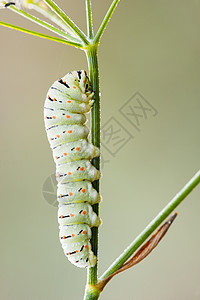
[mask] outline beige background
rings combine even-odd
[[[121,1],[103,37],[99,50],[99,57],[102,100],[102,125],[113,116],[135,137],[118,152],[115,158],[110,156],[103,147],[103,155],[111,161],[104,166],[101,187],[103,198],[101,209],[102,225],[100,231],[100,274],[108,266],[193,175],[198,170],[200,145],[199,134],[200,54],[200,0],[176,0],[172,1],[148,0]],[[0,212],[1,244],[0,269],[1,300],[76,300],[82,298],[86,276],[86,272],[71,265],[64,256],[58,238],[57,209],[46,201],[42,194],[43,183],[55,171],[55,167],[44,129],[43,118],[43,104],[47,90],[54,80],[70,71],[87,67],[84,53],[71,47],[29,36],[1,27],[0,32],[1,45],[0,49],[1,65],[0,79],[1,99],[1,160],[1,208]],[[116,278],[109,284],[102,295],[101,300],[155,300],[159,299],[194,300],[200,299],[199,271],[200,272],[199,240],[200,218],[200,191],[198,187],[178,208],[179,216],[165,239],[146,261]],[[142,124],[140,133],[119,113],[119,108],[137,91],[141,93],[159,113],[154,117],[150,116]],[[73,1],[58,2],[81,27],[85,29],[84,1],[77,0]],[[0,11],[0,20],[46,32],[11,12],[7,11]],[[110,3],[105,0],[93,2],[95,29],[99,25]]]

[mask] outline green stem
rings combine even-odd
[[[99,72],[98,68],[97,49],[97,45],[91,45],[85,50],[87,58],[90,80],[95,94],[94,97],[94,102],[92,110],[92,124],[91,129],[92,139],[92,143],[96,146],[100,148],[100,103],[99,80]],[[97,282],[97,269],[98,265],[95,266],[88,269],[87,274],[87,282],[85,294],[85,300],[93,299],[92,300],[98,299],[99,292],[94,290],[93,287]],[[98,258],[98,227],[94,227],[92,230],[92,236],[91,243],[93,252]],[[94,158],[92,162],[95,167],[99,170],[100,168],[100,158]],[[98,215],[99,213],[99,204],[95,204],[93,207],[94,212]],[[99,192],[99,179],[93,183],[94,188]]]
[[[91,2],[90,0],[86,0],[86,9],[87,25],[87,31],[89,39],[93,39],[93,31],[92,16],[91,6]]]
[[[64,31],[69,33],[69,34],[75,38],[77,38],[77,36],[65,22],[59,18],[59,16],[51,10],[49,6],[46,3],[46,7],[44,7],[44,3],[43,1],[41,6],[40,4],[41,4],[40,2],[36,2],[36,3],[29,4],[28,7],[29,9],[33,9],[41,14],[45,17],[49,19],[56,24],[61,27]]]
[[[192,178],[181,190],[168,204],[155,218],[143,231],[128,247],[113,263],[106,271],[101,277],[100,280],[104,279],[111,274],[118,270],[132,255],[154,231],[172,212],[189,194],[200,182],[200,171],[198,171]]]
[[[78,43],[73,42],[58,38],[50,36],[43,34],[30,30],[14,25],[3,22],[0,21],[0,25],[20,31],[31,35],[43,38],[54,41],[65,44],[77,47],[78,48],[83,48],[83,45]]]
[[[46,22],[41,20],[38,18],[30,14],[16,8],[15,6],[11,5],[10,7],[9,5],[9,9],[28,19],[33,22],[55,33],[69,40],[77,43],[81,43],[81,41],[72,37],[72,36],[57,28]]]
[[[94,39],[94,43],[97,44],[98,44],[109,21],[112,16],[112,15],[120,0],[114,0],[111,5],[101,25],[100,26],[100,27]]]
[[[55,13],[71,28],[84,43],[86,45],[90,44],[89,43],[86,36],[85,35],[71,19],[58,7],[56,3],[51,0],[44,0]]]

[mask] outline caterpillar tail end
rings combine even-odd
[[[93,152],[93,157],[99,157],[100,155],[100,149],[98,147],[92,146],[94,147]]]
[[[96,257],[91,249],[91,244],[89,244],[89,250],[88,261],[88,265],[85,267],[94,267],[97,263],[97,257]]]
[[[97,258],[92,251],[91,251],[89,255],[89,266],[87,267],[94,267],[95,266],[97,262]]]

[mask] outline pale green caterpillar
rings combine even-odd
[[[54,160],[56,164],[57,179],[58,183],[57,198],[59,203],[58,216],[58,220],[60,227],[60,240],[65,254],[73,264],[82,268],[96,265],[96,258],[91,249],[90,238],[91,240],[91,227],[100,225],[100,219],[92,209],[92,205],[100,201],[100,196],[90,183],[100,178],[100,172],[90,163],[91,159],[100,155],[99,149],[87,141],[89,130],[84,124],[86,121],[85,113],[89,112],[94,101],[92,99],[94,94],[92,91],[89,80],[85,71],[74,71],[69,73],[62,78],[53,83],[48,92],[45,103],[44,110],[44,114],[45,126],[49,142],[53,152]]]

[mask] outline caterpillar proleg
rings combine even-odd
[[[57,193],[58,207],[58,220],[60,232],[59,235],[60,241],[65,254],[72,264],[82,268],[96,265],[96,258],[91,249],[90,238],[91,240],[91,227],[100,225],[100,219],[93,210],[92,205],[100,201],[100,196],[90,183],[100,178],[100,173],[91,163],[91,159],[100,155],[100,150],[89,142],[87,138],[90,130],[84,125],[86,121],[85,113],[89,112],[92,106],[94,94],[85,70],[71,72],[54,82],[47,94],[44,107],[44,118],[47,135],[53,153],[53,157],[56,164],[56,169],[58,185]]]

